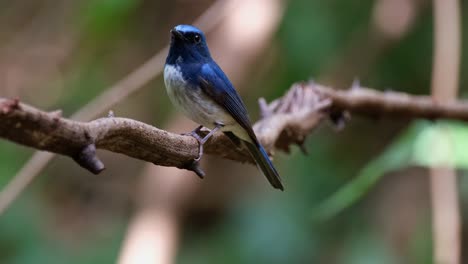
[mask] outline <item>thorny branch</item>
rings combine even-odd
[[[122,154],[159,165],[189,169],[202,176],[203,172],[193,161],[198,156],[198,143],[193,137],[168,132],[135,120],[110,116],[87,122],[79,122],[64,118],[57,112],[45,112],[20,102],[16,99],[0,98],[0,137],[29,147],[69,156],[81,166],[94,173],[100,173],[105,167],[96,154],[96,149],[103,149]],[[329,118],[337,124],[341,124],[349,113],[373,116],[396,116],[408,118],[424,118],[433,119],[442,118],[468,121],[468,103],[459,101],[448,103],[437,103],[429,96],[412,96],[404,93],[392,92],[381,92],[361,87],[356,82],[350,90],[337,90],[311,82],[296,84],[283,96],[268,104],[260,98],[261,120],[254,125],[255,132],[266,149],[272,153],[275,147],[284,151],[289,151],[289,145],[296,144],[302,147],[306,136],[325,119]],[[241,162],[253,162],[245,150],[235,148],[227,138],[219,132],[205,144],[205,153],[219,156]]]

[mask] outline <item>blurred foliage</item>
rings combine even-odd
[[[450,134],[454,148],[452,161],[460,168],[467,169],[468,129],[465,124],[447,122],[433,123],[419,121],[410,125],[400,120],[372,120],[355,117],[343,131],[335,134],[330,126],[322,126],[307,141],[308,157],[295,148],[290,155],[279,154],[275,160],[287,186],[284,193],[269,191],[259,192],[255,185],[230,200],[223,208],[211,209],[202,221],[211,222],[209,226],[198,226],[186,218],[177,263],[430,263],[432,249],[430,221],[422,211],[428,208],[415,207],[417,218],[411,220],[414,224],[401,225],[397,231],[408,234],[406,239],[388,235],[388,231],[399,215],[398,203],[414,203],[395,196],[390,203],[381,198],[396,191],[378,181],[389,172],[405,174],[406,165],[427,166],[446,159],[443,141],[435,151],[427,149],[428,142],[434,142],[441,130]],[[312,78],[320,81],[342,63],[346,66],[342,76],[332,76],[331,80],[341,85],[359,77],[363,85],[379,89],[390,89],[423,94],[429,92],[432,52],[432,15],[429,3],[422,6],[414,24],[407,34],[397,41],[387,43],[366,68],[352,56],[368,55],[374,39],[370,38],[374,0],[333,0],[329,1],[291,0],[272,44],[273,63],[259,78],[256,70],[252,70],[253,83],[245,82],[252,94],[272,98],[282,95],[291,83]],[[0,263],[111,263],[116,260],[132,208],[132,190],[142,163],[102,153],[110,171],[101,178],[88,175],[67,159],[57,159],[4,215],[0,217]],[[195,4],[183,1],[100,0],[63,1],[73,6],[65,31],[73,41],[72,50],[59,64],[62,89],[50,109],[64,109],[65,116],[72,113],[152,55],[167,42],[167,29],[176,21],[186,21],[199,14],[189,8]],[[172,110],[161,87],[163,81],[159,78],[114,109],[118,116],[127,116],[159,125],[167,118]],[[13,39],[16,33],[27,27],[42,5],[58,14],[64,10],[53,10],[57,1],[24,1],[6,2],[0,14],[0,36],[5,37],[1,47]],[[33,151],[0,141],[0,185],[4,187]],[[462,176],[460,185],[463,213],[467,213],[468,181]],[[463,2],[464,41],[468,38],[467,2]],[[385,221],[378,221],[379,208],[392,208]],[[468,75],[461,74],[461,95],[466,93]],[[468,54],[463,52],[462,73],[467,71]],[[38,27],[46,31],[49,25],[47,15]],[[250,109],[255,109],[255,98],[246,98]],[[406,177],[395,177],[385,182],[406,181]],[[411,192],[427,192],[427,186],[421,186]],[[50,83],[37,83],[37,87],[49,87]]]
[[[420,166],[429,167],[448,166],[460,169],[468,169],[468,126],[464,123],[443,121],[445,122],[430,123],[429,121],[416,121],[386,148],[385,152],[379,155],[367,164],[350,183],[343,187],[318,207],[314,213],[314,217],[322,221],[331,218],[347,207],[351,206],[355,202],[370,190],[370,189],[382,176],[391,171],[401,169],[410,166]]]
[[[8,142],[0,141],[0,160],[2,160],[2,164],[8,164],[8,166],[0,166],[0,186],[4,186],[10,179],[9,177],[17,172],[21,167],[25,161],[27,157],[26,151],[22,148],[19,148],[18,146]]]
[[[368,192],[371,187],[386,173],[392,170],[400,169],[409,165],[410,164],[412,149],[412,143],[420,132],[420,128],[416,125],[403,132],[382,154],[377,156],[374,160],[370,161],[357,175],[352,181],[343,187],[330,197],[314,211],[314,215],[313,217],[320,221],[323,221],[335,216],[347,207],[351,205]]]
[[[415,140],[414,147],[414,152],[412,160],[415,164],[428,167],[435,166],[453,166],[460,169],[468,169],[468,152],[466,151],[468,148],[468,127],[465,123],[453,122],[439,122],[434,125],[427,125],[424,128]]]
[[[133,14],[140,1],[138,0],[90,0],[86,1],[83,1],[84,5],[83,10],[78,14],[78,18],[83,25],[83,31],[95,38],[99,38],[99,41],[105,41],[106,38],[118,36],[123,27],[131,25],[131,14]]]
[[[2,234],[0,248],[0,257],[3,263],[17,264],[30,263],[49,263],[53,264],[66,263],[111,263],[115,261],[123,235],[124,227],[120,221],[115,221],[113,226],[104,227],[103,225],[97,233],[92,233],[88,231],[84,231],[85,236],[80,239],[72,238],[54,237],[58,234],[55,226],[51,224],[53,220],[44,215],[49,209],[32,197],[24,196],[16,204],[7,214],[0,219],[0,231]]]

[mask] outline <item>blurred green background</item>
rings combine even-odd
[[[217,202],[204,202],[203,198],[216,200],[219,190],[227,190],[246,166],[235,166],[229,184],[217,183],[203,189],[202,202],[189,203],[180,217],[180,228],[175,263],[430,263],[432,259],[431,220],[428,174],[424,166],[438,161],[428,159],[425,145],[438,127],[431,122],[354,117],[339,133],[330,123],[320,126],[307,140],[308,155],[304,155],[294,146],[290,154],[277,153],[275,163],[284,179],[286,190],[283,194],[271,190],[263,179],[236,184],[235,190]],[[0,96],[18,97],[23,101],[46,110],[62,109],[65,117],[70,115],[148,59],[168,43],[168,31],[176,24],[191,22],[209,6],[213,1],[87,0],[24,0],[12,1],[0,0]],[[433,32],[432,2],[421,0],[374,0],[292,0],[282,2],[282,17],[266,47],[238,84],[253,119],[258,117],[257,97],[271,100],[282,95],[294,82],[311,79],[338,88],[348,88],[356,77],[364,86],[382,90],[396,90],[416,94],[428,94],[430,90]],[[117,261],[130,220],[138,209],[137,193],[144,162],[108,152],[100,152],[107,169],[102,175],[92,175],[64,157],[55,158],[0,218],[0,263],[112,263]],[[130,117],[162,128],[170,120],[173,109],[167,99],[160,75],[113,108],[117,116]],[[0,187],[5,186],[32,154],[33,150],[0,140]],[[461,176],[467,167],[468,129],[465,124],[446,122],[459,149],[453,153]],[[460,176],[459,187],[463,215],[467,213],[468,181]],[[468,57],[464,51],[461,68],[460,95],[466,94]],[[468,37],[468,4],[462,1],[463,39]],[[248,167],[252,177],[260,178],[260,173]],[[464,228],[462,233],[464,242],[468,234]],[[217,177],[216,173],[208,174],[208,179]]]

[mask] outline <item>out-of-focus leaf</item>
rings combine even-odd
[[[4,187],[7,183],[12,178],[23,163],[30,151],[29,149],[25,148],[13,143],[0,139],[0,187]]]
[[[81,22],[85,29],[85,31],[90,33],[94,36],[105,37],[122,27],[128,20],[128,16],[137,6],[140,0],[88,0],[85,4],[80,18]]]
[[[417,122],[399,136],[387,149],[383,154],[370,162],[359,172],[358,176],[349,183],[340,189],[315,209],[313,213],[314,219],[319,220],[326,220],[336,215],[337,213],[350,206],[367,193],[372,186],[387,172],[391,170],[395,170],[404,167],[408,165],[411,159],[412,153],[412,143],[415,139],[421,130],[425,128],[428,124]]]
[[[339,212],[353,204],[369,191],[372,186],[386,173],[390,171],[400,169],[407,166],[413,165],[429,167],[434,166],[453,166],[459,169],[468,169],[468,129],[468,125],[458,122],[451,122],[447,121],[435,123],[424,121],[417,121],[398,137],[390,147],[381,155],[366,165],[361,171],[356,178],[340,189],[318,207],[314,213],[314,217],[318,220],[325,220],[334,216]]]
[[[354,234],[349,240],[345,242],[347,245],[339,263],[348,264],[372,264],[377,263],[381,264],[392,263],[399,263],[399,262],[386,245],[378,236],[375,232],[371,232],[363,230],[359,230],[359,234]]]
[[[414,164],[417,165],[429,167],[434,166],[452,166],[461,169],[468,169],[468,125],[458,122],[452,122],[447,121],[443,122],[439,122],[431,126],[429,126],[420,133],[416,140],[414,145],[413,160]]]
[[[60,235],[63,231],[57,231],[53,221],[44,214],[51,208],[44,207],[43,203],[33,195],[25,195],[0,218],[0,232],[2,235],[0,241],[0,263],[22,264],[35,263],[48,263],[52,264],[65,263],[73,264],[82,263],[114,263],[119,250],[125,228],[121,220],[117,220],[104,228],[100,228],[94,233],[76,235],[74,243],[70,243],[71,240],[58,240],[56,237]],[[65,244],[64,241],[70,242]]]

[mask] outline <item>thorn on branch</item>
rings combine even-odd
[[[298,84],[301,86],[305,87],[309,86],[312,87],[316,85],[316,83],[312,78],[307,81],[305,82],[299,82]]]
[[[58,109],[60,110],[54,110],[56,111],[49,112],[49,115],[53,116],[52,117],[53,123],[52,125],[54,129],[58,127],[60,119],[61,117],[62,119],[62,110]]]
[[[350,89],[353,90],[357,90],[361,88],[360,82],[358,78],[355,78],[353,81],[353,82]]]
[[[272,114],[270,109],[269,108],[265,98],[261,97],[258,101],[259,105],[261,118],[265,118],[271,115]]]
[[[14,98],[7,101],[3,104],[0,107],[0,112],[4,114],[8,114],[13,110],[19,109],[20,108],[19,103],[19,98]]]
[[[90,144],[86,146],[72,158],[81,166],[94,174],[98,174],[104,170],[105,168],[104,164],[99,160],[96,154],[96,148],[94,144]]]
[[[62,114],[62,110],[59,109],[54,111],[49,112],[50,115],[53,116],[54,119],[58,119],[61,118],[63,113]]]

